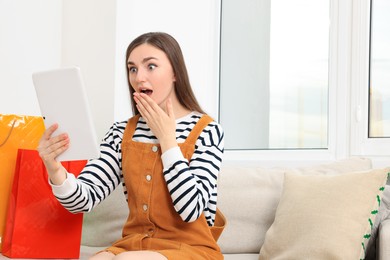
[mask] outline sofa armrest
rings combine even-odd
[[[386,260],[390,259],[390,219],[386,219],[380,224],[379,228],[377,245],[378,249],[378,259],[381,260]]]

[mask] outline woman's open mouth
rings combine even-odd
[[[153,91],[149,89],[144,89],[140,90],[140,92],[145,94],[150,95],[154,92]]]

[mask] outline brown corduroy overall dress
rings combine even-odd
[[[132,138],[140,115],[130,118],[125,130],[122,143],[122,170],[128,195],[129,216],[124,226],[122,237],[106,250],[116,254],[127,251],[146,250],[158,251],[170,260],[197,259],[211,259],[215,260],[224,259],[216,242],[224,227],[225,219],[218,210],[214,227],[209,227],[203,213],[196,221],[190,223],[184,222],[174,208],[163,174],[160,145],[132,141]],[[195,148],[195,142],[202,131],[212,119],[205,115],[200,119],[192,130],[184,143],[178,144],[185,158],[190,161]]]

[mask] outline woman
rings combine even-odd
[[[218,228],[215,220],[224,217],[217,214],[217,180],[224,148],[224,136],[221,126],[204,113],[193,94],[180,47],[174,38],[166,33],[155,32],[141,35],[129,45],[126,55],[127,71],[134,116],[127,121],[114,124],[103,139],[100,158],[89,162],[77,179],[72,174],[67,172],[55,158],[69,147],[70,143],[69,137],[65,134],[51,137],[58,126],[54,125],[47,129],[40,142],[38,149],[48,171],[54,194],[65,208],[72,212],[87,212],[103,200],[122,182],[130,211],[128,219],[123,228],[123,237],[105,250],[94,255],[91,259],[224,259],[216,242],[215,230],[222,231],[223,224]]]

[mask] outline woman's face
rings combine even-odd
[[[175,78],[172,67],[165,53],[159,49],[149,44],[143,44],[136,47],[130,54],[127,63],[128,64],[129,78],[130,83],[135,92],[148,94],[160,107],[164,104],[168,97],[175,98],[174,84]]]

